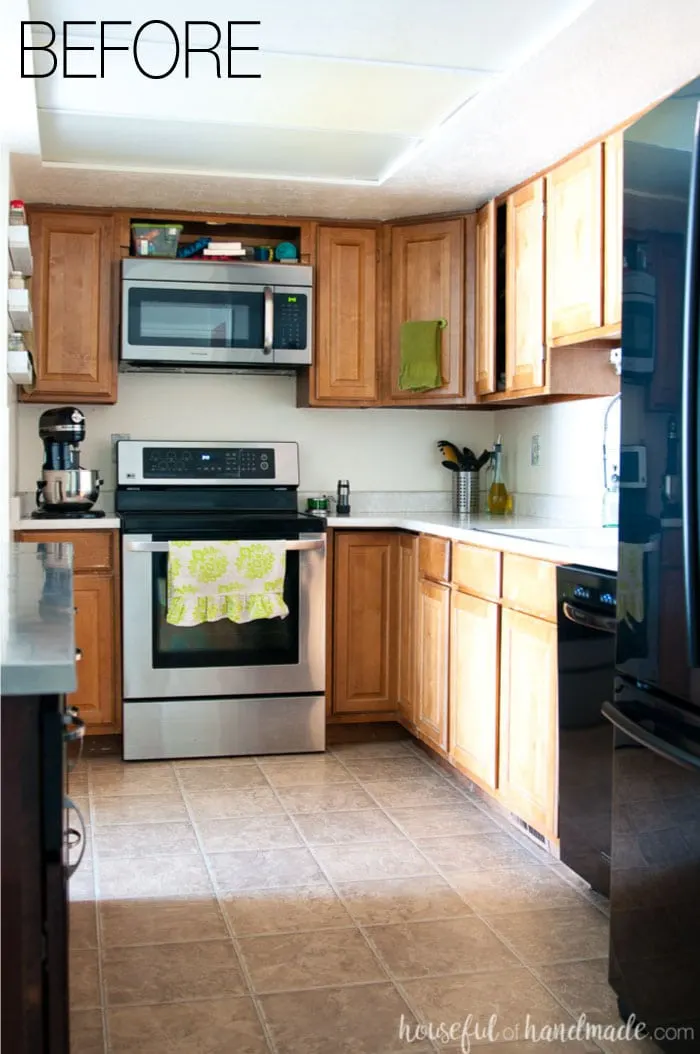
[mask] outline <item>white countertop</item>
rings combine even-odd
[[[106,516],[102,518],[74,518],[58,517],[51,519],[22,518],[15,522],[14,529],[20,531],[82,530],[109,529],[119,529],[122,524],[118,516]]]
[[[395,529],[432,534],[484,547],[552,561],[557,563],[576,564],[617,572],[618,552],[617,547],[618,535],[617,528],[565,526],[558,522],[540,518],[517,516],[497,518],[486,515],[472,516],[460,516],[449,513],[377,513],[327,517],[328,526],[337,529]]]
[[[338,529],[395,529],[432,534],[484,547],[552,561],[557,563],[576,564],[612,571],[617,571],[617,528],[564,526],[559,522],[541,518],[518,516],[495,518],[487,515],[463,516],[441,512],[373,512],[359,515],[327,517],[328,526]],[[108,515],[99,519],[59,518],[54,520],[22,518],[15,523],[15,530],[31,531],[117,529],[121,526],[119,517]]]

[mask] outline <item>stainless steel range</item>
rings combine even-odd
[[[115,505],[122,519],[123,716],[123,747],[125,760],[317,751],[325,748],[325,521],[297,512],[298,448],[296,443],[203,442],[199,443],[122,441],[117,444],[118,485]],[[284,598],[290,613],[284,618],[259,619],[239,625],[226,619],[194,626],[173,626],[166,621],[168,542],[176,540],[284,540],[286,547]]]

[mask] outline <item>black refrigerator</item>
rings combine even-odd
[[[678,1052],[700,1051],[700,229],[700,77],[642,117],[625,131],[619,552],[615,691],[602,710],[614,727],[610,974],[622,1015],[644,1022],[660,1047]]]

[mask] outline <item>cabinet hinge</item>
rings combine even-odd
[[[544,342],[541,346],[540,362],[544,362],[546,358],[546,345]]]
[[[546,201],[542,201],[542,218],[546,217]]]

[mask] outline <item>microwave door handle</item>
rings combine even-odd
[[[263,290],[263,354],[268,355],[272,354],[273,346],[274,310],[273,291],[271,287],[265,286]]]
[[[682,373],[681,483],[682,494],[685,606],[689,664],[693,668],[700,667],[700,562],[698,548],[700,541],[700,499],[697,476],[699,467],[698,446],[700,439],[698,427],[700,380],[698,373],[700,350],[700,104],[696,119],[690,186],[686,256]]]

